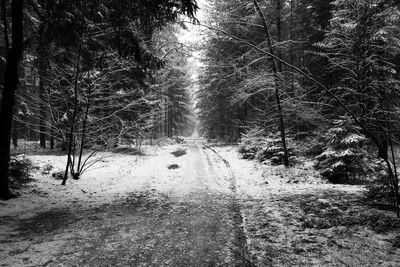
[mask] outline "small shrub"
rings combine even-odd
[[[31,176],[30,172],[39,168],[35,167],[30,159],[23,157],[12,156],[10,160],[9,167],[10,182],[10,186],[11,188],[15,188],[19,187],[20,184],[28,182],[30,180]]]
[[[255,158],[256,154],[261,148],[257,148],[259,147],[254,143],[252,144],[251,145],[249,140],[245,140],[244,142],[240,143],[238,151],[242,156],[243,159],[249,159],[251,160]]]
[[[268,138],[265,141],[265,147],[264,147],[259,151],[257,153],[255,157],[258,161],[263,162],[267,160],[271,160],[269,161],[274,165],[280,165],[284,164],[284,152],[281,144],[281,140],[277,138],[276,139]],[[290,161],[290,158],[294,158],[293,154],[292,149],[288,147],[289,161],[291,163],[295,163]]]
[[[367,199],[375,201],[382,203],[390,204],[394,203],[395,198],[394,195],[395,193],[393,185],[389,180],[389,179],[386,174],[386,176],[382,176],[378,178],[375,182],[368,185],[366,195]]]
[[[365,176],[372,170],[368,160],[368,153],[363,147],[366,137],[360,133],[360,129],[352,124],[347,118],[335,121],[333,127],[329,129],[323,137],[326,144],[323,149],[323,152],[316,157],[317,161],[315,166],[317,170],[319,170],[322,176],[334,183],[347,183],[360,177]]]
[[[251,160],[256,159],[261,162],[268,160],[270,160],[273,165],[280,165],[284,163],[284,152],[281,143],[281,139],[276,136],[268,136],[260,135],[259,131],[254,134],[254,131],[242,136],[241,142],[239,145],[238,153],[242,154],[242,159],[249,159]],[[288,148],[289,157],[293,159],[293,153],[291,148]]]
[[[170,153],[176,157],[179,157],[185,155],[187,153],[186,149],[180,148],[179,149],[173,152]]]
[[[370,162],[374,171],[375,179],[369,184],[367,186],[366,199],[371,200],[384,204],[393,204],[395,201],[395,192],[394,187],[392,181],[390,181],[388,173],[387,174],[385,163],[381,160],[375,160]]]
[[[54,168],[51,164],[47,164],[43,166],[42,169],[41,173],[45,175],[48,174],[50,174],[50,171]]]
[[[25,157],[18,158],[16,157],[11,157],[10,162],[10,170],[9,168],[10,176],[12,177],[19,180],[29,179],[30,177],[30,170],[34,168],[33,164],[31,160]]]
[[[60,171],[56,171],[52,173],[52,177],[56,179],[57,180],[62,180],[64,176],[64,171],[58,170]]]
[[[176,137],[175,140],[176,143],[179,144],[185,143],[185,140],[184,139],[180,137]]]

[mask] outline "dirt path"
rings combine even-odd
[[[243,229],[243,220],[236,196],[236,181],[230,166],[211,150],[201,145],[201,140],[189,140],[185,146],[186,154],[179,157],[170,156],[161,158],[166,162],[160,162],[160,158],[156,157],[146,163],[148,172],[139,171],[143,186],[111,201],[99,205],[87,206],[83,203],[77,207],[56,207],[22,220],[15,216],[3,217],[0,221],[0,227],[15,225],[1,241],[5,246],[0,249],[0,263],[5,266],[119,266],[252,266],[247,250],[246,239]],[[168,169],[172,164],[176,164],[174,168]]]
[[[282,166],[276,166],[240,159],[235,146],[204,146],[199,139],[193,139],[182,145],[171,145],[158,148],[147,146],[145,156],[137,156],[127,153],[109,153],[96,168],[85,174],[80,181],[70,181],[64,187],[49,174],[36,173],[32,182],[21,189],[21,197],[0,203],[0,266],[289,266],[400,266],[400,221],[391,210],[366,201],[363,186],[338,185],[327,184],[318,176],[310,160],[287,169]],[[31,159],[41,167],[51,163],[55,170],[64,166],[66,157],[53,155],[32,155]]]

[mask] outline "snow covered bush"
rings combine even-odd
[[[284,154],[280,138],[272,135],[268,136],[262,135],[260,131],[250,131],[243,135],[239,144],[239,153],[242,154],[242,158],[251,160],[256,159],[261,162],[268,160],[270,160],[272,164],[277,165],[283,164],[284,162],[283,158]],[[289,159],[293,159],[293,153],[291,148],[288,148],[289,155]]]
[[[179,144],[185,143],[185,140],[183,138],[179,137],[175,137],[175,141],[178,145]]]
[[[257,152],[261,150],[262,148],[262,143],[261,145],[262,139],[256,138],[248,138],[244,137],[240,143],[239,146],[238,152],[241,154],[243,159],[248,159],[252,160],[255,159]]]
[[[249,129],[246,133],[245,132],[242,136],[241,140],[239,144],[238,152],[241,154],[243,159],[248,159],[252,160],[256,158],[256,153],[262,149],[264,141],[264,131],[259,128]]]
[[[34,168],[34,166],[31,160],[25,157],[12,156],[10,160],[10,167],[9,172],[10,170],[10,176],[18,180],[25,180],[29,179],[30,175],[30,171]]]
[[[316,157],[317,162],[315,167],[320,171],[321,175],[330,181],[336,183],[351,182],[349,181],[364,177],[372,169],[368,160],[368,152],[362,147],[367,140],[365,136],[361,134],[358,128],[350,123],[347,119],[335,120],[333,127],[329,129],[323,137],[325,141],[325,145],[321,154]]]
[[[44,164],[46,165],[42,166],[41,171],[42,174],[47,175],[45,174],[50,174],[51,171],[54,167],[50,164]]]
[[[268,160],[274,165],[279,165],[284,164],[284,152],[282,147],[280,138],[276,137],[268,137],[264,139],[264,144],[262,148],[257,152],[255,158],[261,162]],[[289,162],[293,162],[294,158],[292,150],[289,146],[288,148],[289,158]]]
[[[13,188],[17,188],[22,184],[28,182],[31,177],[30,171],[34,170],[39,168],[35,166],[34,165],[30,159],[24,156],[12,156],[10,160],[9,167],[10,165],[9,173],[10,171],[10,186]]]
[[[56,179],[57,180],[62,180],[64,175],[64,171],[63,170],[60,170],[56,171],[52,173],[52,177]]]
[[[396,193],[393,185],[393,181],[391,181],[388,174],[386,165],[384,161],[379,159],[375,159],[377,160],[372,161],[372,165],[374,172],[374,179],[371,183],[366,186],[367,190],[366,195],[367,199],[387,204],[393,204],[395,201],[395,197]]]

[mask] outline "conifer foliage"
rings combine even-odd
[[[361,134],[359,128],[351,124],[351,121],[347,118],[336,120],[323,136],[323,142],[327,145],[323,148],[323,152],[316,157],[317,161],[316,168],[320,171],[322,176],[332,182],[338,183],[343,182],[350,182],[359,178],[364,178],[370,169],[371,169],[368,164],[368,154],[364,147],[367,138]]]

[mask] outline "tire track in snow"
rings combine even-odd
[[[213,152],[215,164],[219,162],[217,161],[222,161],[228,171],[229,187],[233,195],[229,205],[229,210],[230,210],[233,222],[234,234],[235,239],[233,243],[234,248],[233,251],[233,255],[235,259],[236,266],[255,266],[250,260],[251,258],[247,246],[247,240],[245,232],[244,221],[243,217],[241,213],[240,205],[237,196],[237,188],[236,177],[231,167],[229,162],[224,158],[215,150],[204,143],[201,145],[209,151]],[[208,161],[209,161],[209,155],[205,152]],[[212,162],[208,162],[211,167],[212,166]]]

